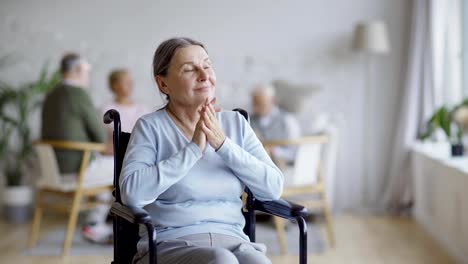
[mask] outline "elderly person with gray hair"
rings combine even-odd
[[[265,84],[259,84],[254,87],[252,94],[252,101],[254,113],[251,118],[251,125],[257,135],[262,141],[281,140],[287,140],[297,138],[301,135],[299,123],[293,115],[280,109],[276,103],[275,90],[271,85]],[[276,147],[270,150],[277,164],[285,163],[293,163],[295,156],[295,147]]]
[[[75,53],[68,53],[63,56],[60,63],[60,69],[62,76],[62,80],[45,98],[42,111],[42,126],[41,137],[45,140],[59,140],[83,142],[96,142],[103,143],[106,139],[105,131],[99,118],[99,114],[92,102],[89,95],[90,65],[83,57]],[[83,236],[90,241],[101,243],[107,243],[111,241],[112,235],[112,226],[105,223],[106,217],[110,206],[106,204],[100,204],[89,213],[82,231]],[[91,182],[96,185],[112,185],[113,177],[113,158],[96,154],[85,172],[84,182],[87,184]],[[55,150],[60,174],[73,174],[79,171],[83,154],[77,151],[61,150]],[[110,192],[96,196],[99,201],[110,203],[112,196]]]
[[[166,106],[139,119],[133,129],[124,160],[120,180],[122,199],[125,204],[145,208],[150,214],[158,234],[157,253],[158,263],[185,264],[206,263],[229,264],[272,263],[265,255],[265,245],[251,242],[243,232],[245,221],[241,211],[242,205],[241,195],[245,187],[249,188],[258,200],[275,200],[281,196],[283,184],[283,175],[271,160],[248,123],[239,113],[230,111],[221,111],[215,107],[216,75],[211,61],[203,44],[188,38],[174,38],[162,42],[156,50],[153,61],[153,73],[159,89],[167,98]],[[147,232],[140,232],[141,237],[138,246],[138,252],[134,259],[134,263],[149,263]]]

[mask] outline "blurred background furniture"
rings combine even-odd
[[[331,247],[335,247],[335,239],[331,212],[328,200],[326,188],[322,157],[323,157],[326,145],[329,141],[329,136],[325,135],[309,136],[291,140],[268,141],[263,143],[266,149],[283,146],[297,146],[295,162],[293,166],[289,166],[283,169],[285,180],[284,188],[282,198],[290,199],[302,205],[311,211],[320,211],[324,216],[329,243]],[[274,221],[280,244],[281,254],[287,254],[287,247],[285,233],[285,225],[283,220],[274,216]]]
[[[417,222],[423,226],[433,238],[439,242],[451,255],[456,257],[458,263],[468,263],[468,208],[466,186],[468,186],[468,156],[456,157],[452,157],[450,153],[450,142],[417,142],[413,147],[411,154],[412,180],[412,187],[414,194],[414,208],[413,214]]]
[[[372,109],[376,109],[377,105],[374,105],[379,94],[372,86],[372,59],[378,55],[384,55],[390,53],[390,44],[386,25],[384,21],[367,21],[356,25],[353,38],[353,49],[357,52],[363,53],[365,62],[365,84],[364,95],[365,97],[363,113],[365,125],[363,136],[363,146],[364,154],[361,160],[363,171],[363,179],[365,187],[363,197],[365,202],[369,202],[372,198],[368,187],[371,186],[372,179],[377,172],[374,167],[376,156],[380,153],[375,151],[376,147],[374,145],[376,137],[373,129],[376,125],[374,120],[377,116]]]
[[[38,141],[34,145],[38,157],[41,176],[37,182],[37,194],[34,215],[31,227],[31,234],[29,242],[29,247],[34,247],[38,240],[43,209],[70,214],[62,252],[63,257],[68,255],[74,232],[76,228],[79,211],[87,210],[99,204],[98,202],[82,202],[83,198],[87,198],[111,191],[113,186],[97,181],[88,181],[84,182],[85,173],[90,161],[92,151],[104,151],[106,148],[105,144],[63,141]],[[60,174],[54,150],[54,148],[78,151],[83,152],[83,157],[81,163],[79,172],[75,174]],[[67,201],[62,201],[64,197]],[[57,197],[61,199],[52,199]]]

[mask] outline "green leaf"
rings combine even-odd
[[[422,134],[419,138],[422,140],[426,140],[427,139],[431,136],[435,129],[433,129],[435,128],[431,125],[430,124],[426,132]]]
[[[440,126],[443,130],[449,139],[451,138],[451,120],[450,115],[446,108],[442,106],[441,111],[439,117],[439,122]]]
[[[448,112],[446,107],[442,106],[435,112],[428,122],[428,127],[429,127],[427,132],[423,134],[422,138],[424,139],[430,137],[434,131],[438,128],[440,128],[443,130],[449,140],[451,137],[451,125],[452,121],[450,112],[449,111]]]

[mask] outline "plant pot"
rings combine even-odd
[[[452,156],[463,156],[464,152],[464,149],[463,144],[452,144],[451,147],[451,152]]]
[[[31,207],[33,195],[33,190],[31,186],[6,186],[3,195],[4,211],[4,215],[7,220],[12,223],[24,223],[28,221],[31,217]]]

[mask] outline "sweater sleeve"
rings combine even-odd
[[[282,192],[284,180],[283,174],[280,170],[272,161],[263,147],[263,146],[246,120],[237,114],[238,121],[242,125],[240,126],[243,140],[243,148],[227,137],[221,148],[217,151],[227,165],[235,174],[252,192],[257,199],[262,200],[275,200],[280,198]]]
[[[155,201],[159,195],[183,178],[202,156],[201,151],[195,143],[190,143],[185,147],[181,149],[169,158],[158,162],[156,159],[159,145],[156,141],[155,129],[143,119],[139,119],[134,128],[127,148],[120,177],[120,186],[122,198],[124,204],[142,207]]]

